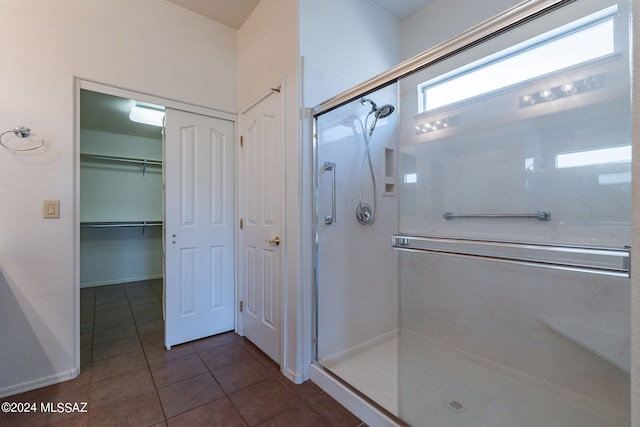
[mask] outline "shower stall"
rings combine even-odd
[[[604,0],[550,1],[529,1],[317,107],[314,116],[316,265],[313,365],[399,422],[415,426],[627,426],[630,422],[630,302],[629,256],[631,236],[631,131],[629,2]]]

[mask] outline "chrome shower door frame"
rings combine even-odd
[[[318,275],[318,250],[319,240],[318,231],[319,219],[325,217],[319,212],[318,197],[319,192],[318,141],[318,121],[319,117],[356,99],[360,98],[385,87],[396,83],[402,78],[483,42],[515,27],[577,0],[526,0],[502,13],[474,27],[457,37],[436,46],[403,62],[396,66],[324,102],[312,109],[311,114],[312,126],[313,180],[313,195],[312,199],[313,211],[312,221],[314,238],[312,252],[313,265],[312,320],[312,361],[318,361],[318,288],[319,284]],[[336,220],[333,214],[332,222]]]

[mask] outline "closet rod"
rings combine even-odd
[[[137,163],[145,165],[163,165],[162,161],[158,160],[151,160],[136,158],[102,155],[88,154],[82,153],[81,156],[85,158],[91,158],[101,160],[117,161],[124,162],[133,163]]]
[[[122,227],[135,227],[158,226],[162,226],[164,222],[160,221],[138,221],[136,222],[83,222],[80,224],[81,228],[99,228]]]

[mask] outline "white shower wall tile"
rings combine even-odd
[[[397,254],[391,247],[391,236],[397,229],[397,198],[384,196],[384,149],[395,149],[397,144],[396,127],[397,117],[380,119],[370,141],[370,153],[376,179],[377,209],[374,225],[358,224],[355,214],[360,196],[360,180],[363,173],[363,199],[373,206],[372,182],[367,163],[363,166],[365,146],[361,122],[372,107],[357,100],[342,108],[320,117],[320,144],[318,149],[319,181],[319,210],[318,281],[318,339],[319,359],[334,357],[353,347],[395,330],[397,326],[398,294]],[[327,226],[321,218],[331,214],[331,171],[322,169],[325,161],[335,163],[336,195],[336,222]],[[379,105],[396,103],[395,90],[387,89],[368,96]]]

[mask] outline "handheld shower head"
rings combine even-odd
[[[364,97],[360,99],[362,105],[370,104],[372,108],[369,114],[375,114],[375,118],[377,119],[381,118],[385,118],[389,116],[393,113],[395,109],[392,105],[388,104],[378,107],[376,103],[368,98]]]
[[[380,109],[376,108],[375,114],[376,118],[385,118],[389,116],[393,113],[395,109],[394,106],[390,105],[391,104],[386,104],[379,108]]]

